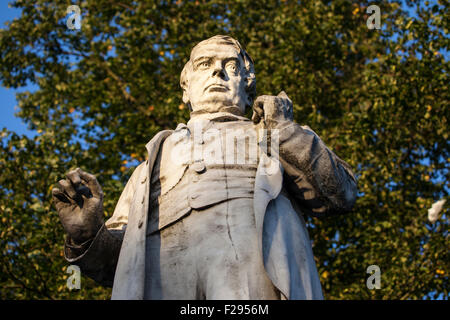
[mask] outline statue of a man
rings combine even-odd
[[[137,167],[122,193],[112,217],[103,223],[102,189],[94,176],[79,169],[69,172],[53,191],[54,201],[67,235],[64,254],[69,263],[79,265],[83,273],[104,285],[113,286],[112,299],[323,299],[322,293],[303,214],[322,216],[344,213],[351,209],[356,199],[356,181],[349,166],[335,155],[310,128],[293,123],[292,103],[284,92],[276,96],[261,96],[255,100],[255,75],[252,59],[236,40],[228,36],[215,36],[201,42],[194,47],[181,75],[184,102],[190,107],[191,116],[187,124],[181,124],[175,129],[159,132],[147,145],[148,159]],[[243,116],[253,102],[253,122]]]

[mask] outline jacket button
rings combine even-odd
[[[189,197],[192,199],[196,199],[198,196],[198,194],[194,194]]]
[[[206,168],[204,162],[202,161],[200,162],[194,162],[191,166],[191,167],[195,172],[200,173],[204,172]]]

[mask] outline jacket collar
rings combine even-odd
[[[217,112],[215,113],[201,113],[197,114],[191,113],[191,117],[187,124],[188,126],[192,123],[196,121],[201,120],[205,121],[205,120],[221,122],[228,121],[250,121],[248,118],[228,112]]]

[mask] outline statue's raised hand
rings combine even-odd
[[[293,121],[293,107],[292,102],[285,92],[283,91],[276,96],[271,96],[267,95],[259,96],[255,101],[253,107],[253,114],[252,119],[255,124],[259,123],[262,120],[270,127],[274,125],[280,121]]]
[[[64,229],[76,244],[81,244],[88,240],[93,239],[103,223],[103,193],[100,185],[94,175],[85,172],[78,168],[75,170],[71,171],[66,175],[67,179],[63,179],[58,182],[58,186],[52,190],[53,199]]]

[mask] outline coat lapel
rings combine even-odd
[[[128,222],[121,249],[115,275],[112,296],[112,300],[142,300],[144,296],[145,282],[145,252],[146,232],[148,217],[151,172],[163,141],[173,132],[170,130],[166,130],[158,133],[146,146],[148,153],[148,159],[145,167],[137,183],[136,191],[132,202],[130,212],[128,218]]]

